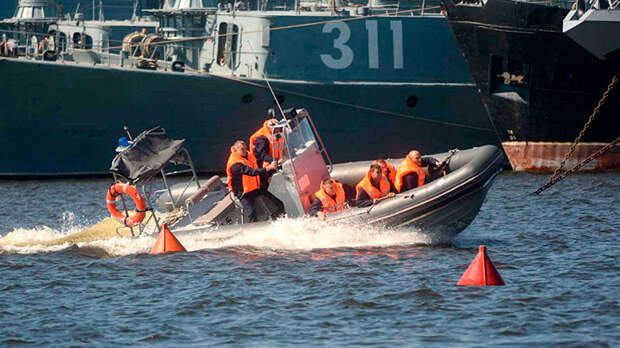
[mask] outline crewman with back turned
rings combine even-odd
[[[243,222],[245,223],[257,221],[254,204],[256,197],[262,194],[270,194],[265,190],[261,190],[260,180],[260,176],[264,176],[268,172],[272,172],[276,170],[276,163],[274,162],[263,168],[258,168],[256,161],[253,154],[249,153],[246,143],[241,140],[237,140],[231,148],[231,153],[227,162],[226,171],[228,178],[228,186],[230,190],[240,201],[243,208]]]
[[[383,174],[381,166],[373,163],[365,176],[356,186],[356,207],[366,207],[374,204],[382,200],[396,196],[395,195],[395,190],[393,186]]]
[[[280,159],[281,151],[283,150],[284,140],[279,136],[278,131],[272,128],[277,122],[274,109],[268,109],[268,119],[264,122],[262,127],[251,136],[249,141],[250,151],[254,156],[256,158],[258,167],[261,168],[266,165]]]
[[[314,193],[314,200],[308,214],[312,216],[316,216],[323,218],[328,214],[341,211],[347,208],[345,191],[341,183],[336,182],[334,179],[328,178],[322,180],[319,190]]]
[[[439,167],[442,163],[431,157],[426,157],[422,158],[420,152],[416,150],[411,150],[405,159],[399,166],[396,175],[394,185],[397,191],[401,193],[423,185],[427,182],[427,177],[423,167],[431,165]]]

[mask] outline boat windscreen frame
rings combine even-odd
[[[288,202],[287,215],[292,216],[300,216],[307,212],[311,204],[311,197],[320,186],[320,181],[330,176],[333,165],[313,122],[308,112],[304,109],[290,109],[283,112],[285,118],[274,125],[270,126],[274,135],[283,139],[283,147],[280,158],[281,170],[273,176],[269,191],[284,202]],[[289,187],[288,191],[281,187]]]
[[[333,168],[333,163],[321,138],[310,114],[306,109],[302,108],[303,109],[292,109],[285,111],[285,117],[291,117],[283,119],[271,127],[273,132],[278,129],[281,131],[277,134],[281,134],[284,136],[286,149],[286,155],[292,154],[290,146],[293,139],[290,139],[291,134],[300,134],[296,129],[300,129],[303,142],[301,143],[306,143],[311,140],[315,141],[319,148],[319,152],[323,155],[325,161],[328,167],[330,174]],[[308,127],[304,127],[304,121],[308,121]]]

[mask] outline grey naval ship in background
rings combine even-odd
[[[118,138],[124,135],[123,124],[135,133],[159,125],[176,137],[187,137],[198,171],[223,171],[232,141],[249,137],[262,123],[276,99],[284,107],[305,107],[311,112],[335,162],[382,157],[398,158],[413,147],[429,153],[499,142],[446,18],[440,14],[436,4],[422,1],[409,4],[373,1],[362,4],[297,0],[220,3],[198,0],[152,1],[62,1],[62,9],[55,0],[20,0],[12,17],[0,22],[4,43],[12,40],[17,57],[0,57],[0,148],[0,176],[23,177],[106,174]],[[275,98],[268,87],[268,81],[273,88]],[[127,10],[119,15],[119,7]]]

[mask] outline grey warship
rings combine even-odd
[[[28,57],[0,58],[1,94],[0,145],[3,149],[0,161],[0,175],[7,177],[82,175],[104,174],[107,170],[104,159],[110,157],[125,124],[131,129],[142,129],[157,124],[188,139],[199,172],[222,171],[229,147],[235,139],[245,139],[257,129],[276,99],[285,107],[303,105],[312,112],[335,161],[348,161],[379,157],[399,157],[413,147],[428,153],[498,142],[446,19],[439,13],[373,1],[364,5],[299,1],[222,4],[196,0],[177,0],[144,12],[160,24],[143,36],[131,32],[122,43],[110,41],[109,35],[89,41],[85,28],[77,40],[70,36],[62,42],[63,29],[72,26],[96,27],[97,21],[65,16],[42,34],[54,37],[55,47]],[[100,30],[106,30],[106,21],[99,17]],[[31,42],[20,42],[26,53]]]

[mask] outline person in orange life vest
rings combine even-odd
[[[279,129],[272,129],[271,127],[278,122],[275,118],[275,112],[272,108],[268,110],[268,115],[269,119],[264,122],[262,127],[250,136],[250,151],[254,156],[256,158],[258,167],[260,168],[275,161],[277,165],[284,147],[284,141],[279,134]],[[271,175],[275,172],[270,172],[261,177],[261,188],[266,190],[269,184]]]
[[[378,164],[371,164],[370,169],[361,181],[356,186],[356,207],[366,207],[375,204],[383,199],[390,198],[395,196],[395,189],[388,179],[383,175],[381,166]]]
[[[275,112],[272,108],[268,110],[268,119],[263,123],[262,127],[253,134],[250,138],[250,150],[257,160],[258,167],[261,168],[263,165],[280,159],[280,155],[283,149],[284,143],[283,139],[278,134],[279,130],[272,130],[272,126],[278,122],[275,118]]]
[[[260,176],[270,171],[276,171],[276,164],[272,163],[264,168],[258,168],[254,156],[249,153],[247,145],[241,140],[237,140],[231,148],[231,153],[227,162],[226,171],[228,178],[228,186],[230,190],[240,201],[243,207],[243,223],[256,222],[256,215],[254,207],[254,201],[259,194],[270,194],[265,190],[261,190],[260,181]]]
[[[313,196],[314,200],[309,211],[309,215],[324,218],[327,214],[337,212],[346,209],[346,200],[344,188],[341,184],[330,178],[327,178],[322,180],[319,190],[315,192]]]
[[[398,192],[404,192],[423,185],[427,182],[426,172],[425,174],[423,167],[431,165],[437,166],[441,166],[441,162],[431,157],[426,157],[422,158],[420,152],[415,150],[411,150],[405,159],[399,166],[396,175],[394,185]]]
[[[392,185],[394,184],[396,173],[396,169],[392,164],[388,162],[384,159],[379,159],[375,161],[374,160],[373,164],[379,164],[382,170],[382,173],[389,181]]]

